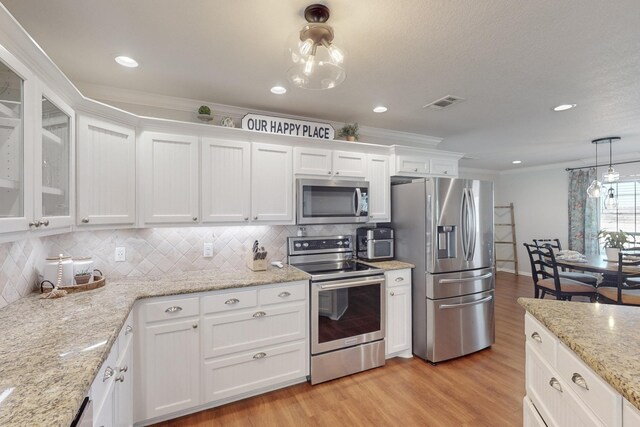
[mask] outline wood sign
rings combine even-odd
[[[333,140],[335,136],[334,128],[329,123],[321,123],[291,119],[253,114],[247,114],[242,119],[242,128],[245,129],[259,132],[283,135],[289,135],[329,140]]]

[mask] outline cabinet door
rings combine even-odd
[[[78,225],[134,224],[135,220],[135,169],[136,165],[135,146],[135,129],[111,122],[79,115],[78,122],[77,159]]]
[[[0,233],[20,231],[27,230],[33,218],[33,182],[32,178],[33,158],[33,146],[35,115],[34,101],[36,88],[34,80],[29,70],[0,45],[0,73],[4,78],[7,89],[0,94],[0,165]]]
[[[75,140],[74,136],[75,122],[73,110],[51,91],[43,87],[38,98],[36,117],[40,119],[37,129],[38,134],[35,155],[34,181],[35,185],[34,222],[41,222],[40,228],[66,227],[73,224],[75,209],[75,179],[74,158]]]
[[[387,289],[387,310],[386,353],[388,355],[404,351],[410,350],[412,341],[411,326],[411,285],[402,285]]]
[[[294,150],[294,173],[297,174],[307,175],[328,176],[332,175],[332,154],[331,150],[295,147]]]
[[[252,221],[260,221],[293,222],[293,194],[292,151],[291,147],[259,143],[254,143],[252,149],[252,174],[251,179]]]
[[[250,143],[217,140],[203,137],[202,142],[202,222],[241,222],[248,221],[250,213],[249,207],[250,203]]]
[[[110,427],[114,426],[114,385],[115,384],[111,383],[108,390],[104,401],[101,407],[97,409],[94,405],[93,422],[93,427]]]
[[[201,364],[199,342],[198,319],[191,319],[144,325],[144,352],[145,356],[144,365],[139,368],[144,370],[142,392],[139,398],[144,400],[145,420],[196,406],[200,403],[200,368]]]
[[[132,340],[128,339],[125,346],[119,349],[120,358],[117,364],[114,391],[114,425],[117,427],[128,427],[133,425],[133,361]]]
[[[430,172],[432,175],[436,175],[454,177],[458,176],[458,161],[450,159],[430,159]]]
[[[420,156],[398,155],[396,157],[396,166],[397,172],[415,176],[425,175],[430,173],[430,163],[427,157]]]
[[[148,132],[143,135],[142,161],[143,165],[142,194],[144,202],[144,220],[146,224],[161,223],[196,223],[198,219],[198,138],[191,136],[183,136]]]
[[[389,160],[387,156],[381,155],[367,155],[368,173],[367,178],[370,187],[369,196],[369,215],[372,222],[391,222],[390,201],[390,181]]]
[[[362,153],[357,153],[341,151],[333,151],[333,174],[338,178],[356,178],[365,179],[367,170],[366,159],[366,155]]]

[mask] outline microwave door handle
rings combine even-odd
[[[358,186],[355,190],[355,203],[356,207],[355,216],[358,217],[360,216],[362,207],[362,195],[361,190]]]

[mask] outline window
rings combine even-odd
[[[635,239],[636,244],[640,244],[640,180],[627,180],[614,183],[613,187],[617,195],[618,201],[618,207],[614,210],[604,208],[604,196],[601,198],[600,229],[605,229],[611,231],[623,230]]]

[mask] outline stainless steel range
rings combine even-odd
[[[311,373],[310,378],[311,384],[315,384],[384,365],[385,361],[385,280],[383,270],[360,263],[353,259],[353,236],[323,236],[321,237],[290,237],[288,241],[288,263],[306,272],[311,274]]]

